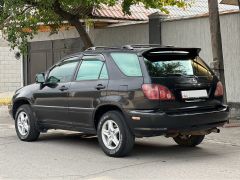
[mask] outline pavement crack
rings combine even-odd
[[[87,178],[93,176],[99,175],[107,172],[111,172],[113,171],[125,169],[131,167],[139,166],[143,165],[148,164],[159,162],[167,162],[164,160],[154,160],[156,161],[151,161],[139,163],[132,164],[116,168],[109,169],[101,171],[95,173],[89,174],[85,176],[83,176],[83,178]]]
[[[77,178],[85,179],[91,176],[102,174],[106,172],[110,172],[112,171],[119,170],[127,168],[141,165],[154,163],[157,162],[167,162],[164,160],[159,160],[155,161],[152,161],[139,163],[131,164],[126,166],[115,168],[109,169],[94,173],[89,174],[84,176],[82,175],[67,175],[57,176],[53,176],[39,177],[42,178],[64,178],[68,177]]]

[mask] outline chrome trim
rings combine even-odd
[[[52,106],[38,105],[32,105],[35,107],[39,107],[50,108],[54,108],[67,109],[65,108],[80,110],[94,110],[94,108],[88,108],[74,107],[70,107],[64,106],[66,107],[60,106]]]
[[[186,99],[185,102],[200,102],[207,101],[207,99]]]
[[[69,107],[69,109],[83,110],[94,110],[94,108],[88,108],[74,107]]]
[[[167,128],[134,128],[134,130],[143,131],[165,131],[169,129]]]
[[[38,107],[51,108],[57,108],[64,109],[69,107],[57,106],[52,106],[38,105],[33,105],[33,107]]]

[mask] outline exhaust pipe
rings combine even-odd
[[[220,133],[220,129],[216,128],[213,128],[212,130],[211,128],[211,132],[216,133]]]
[[[192,135],[207,135],[211,133],[220,133],[220,129],[216,128],[211,128],[213,129],[206,130],[196,131],[190,132],[187,134]],[[188,133],[183,133],[186,134]]]
[[[187,132],[171,133],[164,135],[167,137],[175,137],[179,135],[207,135],[211,133],[220,133],[220,129],[216,128],[212,128],[212,129],[205,130],[195,131]]]

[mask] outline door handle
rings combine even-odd
[[[68,87],[64,86],[61,86],[59,89],[59,90],[64,91],[68,90]]]
[[[101,84],[97,84],[99,85],[95,86],[95,89],[99,90],[104,89],[105,89],[105,86]]]

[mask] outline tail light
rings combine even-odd
[[[161,101],[170,100],[174,100],[175,98],[171,91],[166,87],[161,85],[155,84],[144,84],[142,85],[142,89],[144,93],[144,94],[148,99],[153,100],[163,100]]]
[[[214,94],[216,97],[223,96],[224,92],[223,86],[221,82],[219,81],[217,84],[215,92],[215,94]]]

